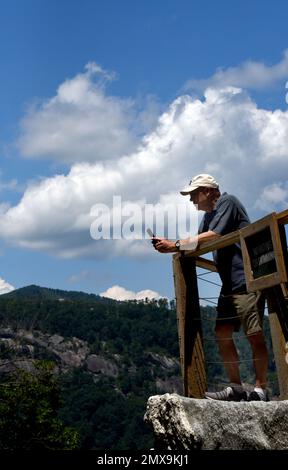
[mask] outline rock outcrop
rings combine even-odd
[[[137,375],[137,366],[131,361],[128,368],[123,356],[119,354],[96,354],[91,351],[91,347],[88,342],[76,337],[64,337],[58,334],[51,335],[38,330],[27,330],[19,328],[0,327],[0,377],[16,371],[20,368],[30,372],[35,371],[35,361],[41,359],[50,359],[55,363],[54,372],[59,373],[66,372],[74,368],[83,368],[92,375],[95,382],[102,376],[106,376],[115,380],[121,374],[125,376],[130,373],[132,377]],[[179,371],[180,367],[179,362],[176,358],[172,358],[153,352],[145,351],[143,357],[147,368],[155,381],[156,393],[163,393],[167,392],[182,393],[183,387]]]
[[[62,368],[79,367],[84,364],[89,351],[87,342],[75,337],[68,339],[58,335],[52,335],[44,334],[39,331],[28,331],[20,329],[16,330],[9,328],[2,328],[0,331],[0,347],[5,347],[7,353],[10,351],[14,358],[7,361],[0,358],[0,373],[11,372],[19,367],[29,370],[33,369],[34,356],[37,356],[36,351],[41,349],[58,363]]]
[[[103,374],[109,377],[117,377],[119,372],[119,370],[116,364],[116,363],[101,356],[101,355],[92,354],[87,357],[86,362],[88,371],[93,373],[96,374]]]
[[[155,439],[155,448],[177,450],[241,450],[281,450],[288,449],[288,401],[254,402],[230,402],[188,398],[173,394],[151,396],[147,404],[147,408],[144,420],[153,427]]]

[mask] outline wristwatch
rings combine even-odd
[[[177,250],[180,250],[180,240],[177,240],[175,243],[175,248],[176,246]]]

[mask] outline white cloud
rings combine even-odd
[[[287,209],[288,205],[288,183],[279,182],[281,183],[275,183],[265,186],[255,204],[255,207],[268,212],[274,212],[276,206],[279,210],[283,209]]]
[[[114,285],[106,290],[106,291],[99,294],[100,296],[105,297],[111,298],[117,300],[123,301],[124,300],[144,300],[147,298],[150,300],[154,299],[158,299],[162,297],[160,294],[152,290],[146,289],[148,290],[143,290],[138,292],[134,292],[126,289],[118,285]]]
[[[0,278],[0,295],[2,295],[10,292],[14,290],[16,289],[10,284],[4,280],[5,279]]]
[[[223,89],[206,89],[204,101],[193,99],[188,95],[177,98],[161,116],[154,131],[146,134],[137,149],[128,155],[95,163],[75,163],[66,175],[56,175],[29,186],[18,205],[0,211],[0,236],[11,244],[33,249],[47,251],[55,255],[69,258],[73,257],[142,256],[158,256],[147,241],[112,240],[102,241],[91,240],[89,229],[93,218],[90,214],[91,208],[96,202],[111,205],[113,195],[121,195],[123,201],[138,202],[142,208],[145,202],[156,204],[166,202],[188,202],[178,192],[196,173],[211,172],[219,180],[221,188],[239,197],[247,207],[252,217],[259,217],[259,210],[268,211],[268,205],[257,203],[264,189],[275,183],[281,188],[286,183],[288,151],[288,111],[270,111],[260,108],[239,88],[230,87]],[[274,210],[282,209],[283,201],[273,198]]]
[[[105,92],[105,84],[114,77],[95,63],[89,63],[86,67],[86,72],[66,81],[59,86],[56,96],[31,108],[21,122],[21,131],[18,146],[23,156],[36,159],[47,158],[66,163],[71,163],[85,161],[93,162],[117,158],[121,155],[129,153],[136,148],[139,141],[139,136],[154,124],[158,110],[155,100],[150,97],[146,98],[144,109],[139,109],[140,102],[128,98],[124,99],[113,96],[107,96]]]
[[[18,180],[15,178],[13,178],[9,180],[5,180],[3,177],[3,172],[0,168],[0,192],[7,191],[23,191],[23,186],[19,184]]]
[[[207,79],[192,80],[186,81],[185,89],[188,90],[202,91],[209,87],[218,88],[222,88],[228,86],[234,86],[248,89],[261,90],[270,88],[281,81],[286,81],[288,76],[288,48],[284,52],[282,60],[277,64],[270,66],[265,65],[264,63],[250,60],[245,62],[238,66],[224,69],[219,68],[214,75]]]
[[[19,188],[17,179],[14,178],[8,181],[1,181],[0,179],[0,191],[5,191],[9,190],[14,191],[18,189]]]
[[[79,272],[79,273],[71,275],[68,279],[68,282],[74,284],[76,284],[80,282],[89,280],[91,277],[91,273],[87,270],[83,270]]]

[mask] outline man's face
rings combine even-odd
[[[205,212],[210,212],[212,208],[211,207],[211,202],[209,196],[209,190],[206,188],[199,188],[190,193],[190,201],[195,205],[196,205],[198,210],[207,211]]]

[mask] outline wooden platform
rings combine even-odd
[[[202,398],[207,387],[203,340],[196,267],[200,267],[213,272],[218,272],[213,261],[204,258],[200,255],[237,243],[241,243],[247,288],[249,291],[262,290],[265,294],[268,303],[269,319],[274,355],[277,371],[281,399],[288,399],[288,285],[287,281],[288,263],[287,243],[284,226],[288,223],[288,209],[278,214],[273,213],[242,229],[221,237],[211,242],[202,244],[196,251],[183,251],[173,256],[173,267],[181,368],[183,380],[184,395],[189,397]]]

